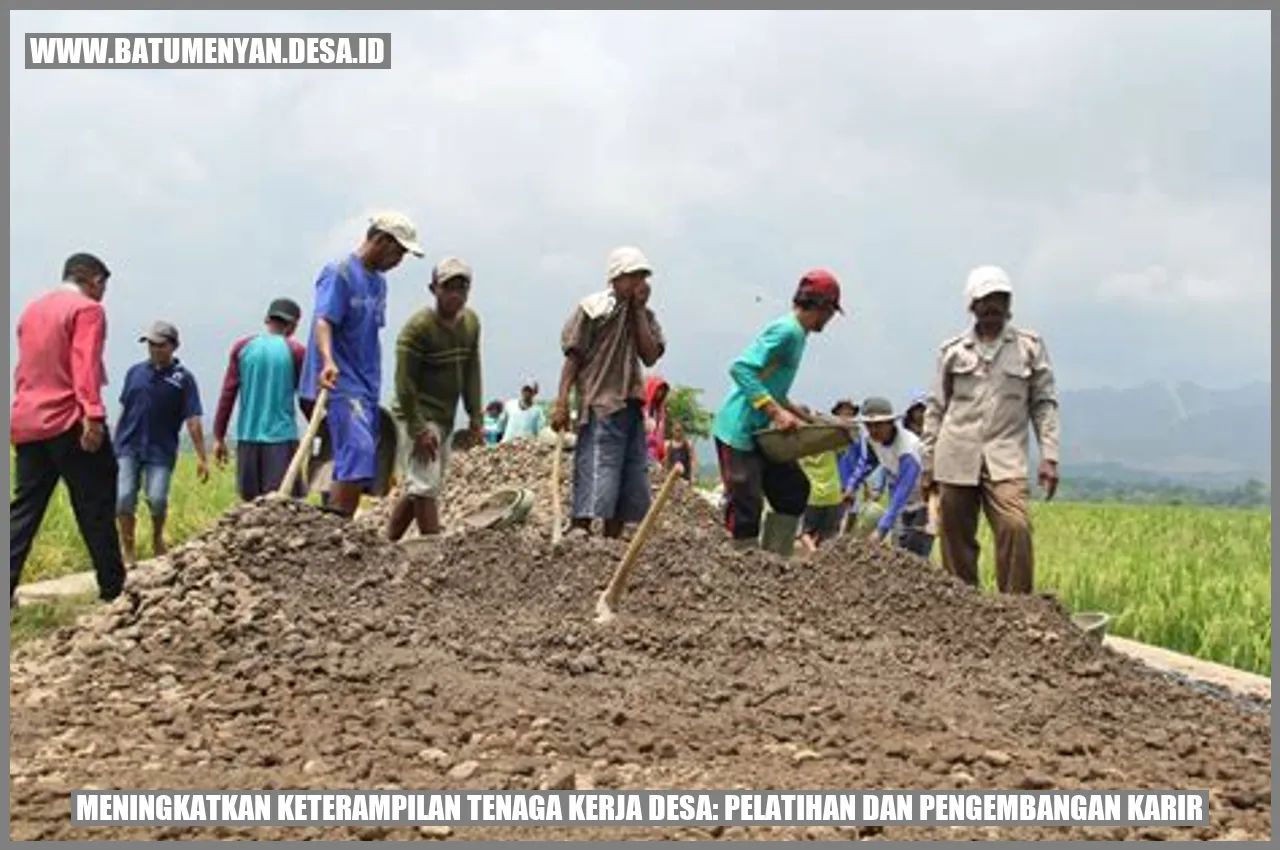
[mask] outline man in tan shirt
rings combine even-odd
[[[993,266],[982,266],[971,271],[966,286],[966,302],[976,321],[971,329],[942,343],[935,379],[927,401],[922,447],[925,490],[939,493],[943,566],[970,586],[978,583],[977,525],[980,507],[987,516],[995,536],[997,585],[1001,592],[1029,593],[1033,590],[1034,570],[1028,482],[1028,426],[1034,427],[1040,447],[1039,483],[1050,500],[1057,489],[1060,424],[1054,377],[1045,342],[1034,332],[1011,325],[1012,286],[1005,271]]]
[[[612,251],[607,262],[608,288],[582,299],[571,312],[561,331],[561,348],[565,358],[550,427],[561,433],[571,427],[570,391],[577,391],[577,426],[573,478],[573,529],[588,533],[593,520],[602,520],[604,536],[618,538],[626,522],[639,522],[650,506],[646,436],[642,410],[645,387],[642,370],[655,364],[665,352],[665,338],[655,314],[648,306],[652,268],[641,250],[626,245]]]

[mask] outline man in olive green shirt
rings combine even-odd
[[[404,491],[393,507],[386,534],[393,541],[401,539],[414,519],[422,536],[440,533],[439,502],[443,494],[455,414],[460,398],[468,415],[472,446],[482,442],[484,414],[481,398],[480,321],[467,304],[472,278],[471,268],[459,258],[445,258],[433,269],[430,290],[436,299],[435,308],[424,308],[413,315],[404,326],[397,341],[396,398],[394,413],[398,429],[399,466],[404,476]]]

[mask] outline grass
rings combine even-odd
[[[1187,506],[1135,506],[1111,504],[1035,503],[1033,511],[1037,565],[1036,589],[1054,592],[1073,611],[1106,611],[1112,618],[1110,633],[1268,676],[1271,671],[1271,512]],[[170,498],[169,545],[177,545],[209,527],[224,510],[237,503],[233,470],[212,468],[209,481],[202,484],[196,479],[194,458],[184,454],[176,471]],[[58,488],[24,573],[24,584],[90,569],[88,555],[74,524],[64,487]],[[15,620],[15,640],[20,626],[24,635],[67,616],[63,609],[40,613],[32,606]],[[993,545],[988,527],[981,523],[982,577],[987,588],[994,582]],[[150,522],[140,498],[138,529],[139,558],[150,556]]]
[[[1271,672],[1271,511],[1189,506],[1136,506],[1117,504],[1038,504],[1033,508],[1037,589],[1052,591],[1073,611],[1105,611],[1111,616],[1110,633],[1268,676]],[[984,522],[981,536],[983,583],[989,587],[994,581],[993,544]]]
[[[211,462],[209,480],[203,484],[197,479],[194,455],[182,454],[174,474],[169,499],[169,512],[165,533],[166,542],[171,548],[209,528],[223,512],[238,501],[233,464],[222,470]],[[35,543],[23,571],[23,584],[92,569],[88,553],[77,529],[65,485],[60,484],[51,501]],[[151,522],[144,495],[139,493],[136,540],[138,559],[151,557]]]

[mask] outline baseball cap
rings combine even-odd
[[[840,301],[841,292],[840,285],[832,272],[824,269],[814,269],[804,274],[799,283],[796,293],[797,298],[803,296],[812,299],[831,304],[837,312],[843,313]]]
[[[301,319],[301,308],[294,300],[286,298],[272,300],[267,313],[268,318],[296,324]]]
[[[988,265],[975,268],[970,272],[966,281],[965,294],[967,307],[976,301],[998,292],[1012,296],[1012,286],[1008,274],[1000,267]]]
[[[647,258],[639,248],[632,246],[623,246],[615,249],[609,255],[607,262],[607,275],[610,282],[623,275],[639,272],[647,272],[651,274],[653,270]]]
[[[176,346],[179,344],[179,333],[177,327],[170,323],[162,320],[156,320],[149,328],[137,341],[142,342],[162,343],[169,342]]]
[[[436,264],[432,272],[432,279],[434,283],[441,283],[454,278],[463,278],[469,281],[472,279],[472,269],[466,262],[456,257],[446,257]]]
[[[374,215],[370,220],[370,225],[376,230],[391,236],[407,251],[419,257],[424,256],[424,252],[419,243],[417,229],[409,218],[398,212],[388,211]]]

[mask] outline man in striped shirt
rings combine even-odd
[[[112,601],[124,590],[125,570],[115,518],[117,463],[108,428],[102,388],[107,382],[103,356],[107,320],[102,304],[110,271],[98,257],[80,252],[65,261],[62,284],[28,304],[17,321],[18,353],[11,410],[11,443],[15,448],[15,493],[11,500],[11,609],[24,566],[59,479],[67,484],[76,523],[94,565],[101,600]]]
[[[215,462],[224,467],[229,455],[226,438],[232,412],[238,399],[240,408],[236,431],[237,488],[242,499],[248,501],[278,490],[298,447],[296,394],[306,349],[292,337],[301,319],[301,307],[291,299],[281,298],[270,303],[263,331],[240,339],[232,347],[214,422]],[[300,475],[293,488],[293,495],[300,497],[305,494],[305,483]]]
[[[462,259],[445,258],[433,269],[430,291],[436,298],[434,309],[425,307],[410,317],[398,337],[396,363],[396,402],[392,413],[398,428],[399,465],[405,476],[405,489],[393,508],[386,532],[390,540],[400,540],[415,519],[420,535],[440,533],[439,509],[449,458],[451,436],[458,403],[461,399],[468,415],[471,447],[483,442],[484,411],[482,401],[479,317],[467,306],[473,270]]]

